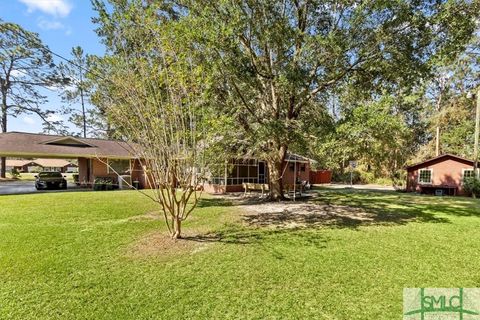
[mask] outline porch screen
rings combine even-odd
[[[130,173],[130,160],[109,160],[108,163],[109,164],[108,168],[108,172],[111,173],[125,174]]]

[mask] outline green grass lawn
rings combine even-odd
[[[320,189],[319,204],[368,212],[373,218],[367,221],[345,217],[332,219],[325,223],[312,223],[312,227],[293,229],[257,227],[240,222],[239,209],[217,199],[205,198],[184,227],[186,235],[197,235],[174,245],[162,242],[163,221],[146,214],[155,209],[154,205],[134,191],[60,193],[6,196],[0,196],[0,319],[236,319],[240,318],[391,319],[401,319],[403,287],[480,287],[480,201],[463,198],[442,198],[393,193],[329,190]]]

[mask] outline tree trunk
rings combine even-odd
[[[278,151],[277,156],[273,159],[268,159],[267,162],[269,173],[269,183],[270,191],[269,196],[270,200],[275,201],[279,201],[285,199],[283,191],[283,180],[284,166],[284,162],[286,155],[287,148],[285,146],[281,146]]]
[[[178,218],[173,219],[173,230],[172,239],[177,239],[181,238],[181,219],[177,217]]]
[[[440,154],[440,119],[437,119],[436,136],[436,142],[435,151],[437,158]],[[441,108],[442,103],[443,85],[442,85],[437,102],[436,106],[436,110],[438,116],[439,115]]]
[[[6,97],[6,93],[2,91],[2,106],[1,110],[2,114],[1,127],[1,132],[3,133],[7,132],[7,107],[6,102],[7,104]],[[1,156],[0,161],[0,178],[6,178],[6,158]]]
[[[436,131],[436,146],[435,150],[437,151],[435,151],[437,158],[440,154],[440,128],[441,127],[437,126]]]

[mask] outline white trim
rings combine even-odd
[[[429,169],[423,168],[425,169],[418,169],[418,175],[417,182],[420,184],[432,184],[433,182],[433,169]],[[421,174],[420,172],[423,171],[429,171],[431,172],[430,177],[430,182],[421,182],[420,179]]]
[[[475,176],[474,168],[462,168],[462,182],[465,178],[465,171],[472,171],[473,173],[474,178]],[[477,170],[478,172],[478,169]]]

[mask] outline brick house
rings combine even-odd
[[[71,162],[64,159],[40,159],[26,160],[10,159],[6,159],[6,170],[9,171],[15,168],[19,172],[33,172],[33,170],[38,169],[45,171],[56,171],[64,173],[67,172],[72,172],[76,171],[78,166]]]
[[[125,142],[109,140],[85,138],[16,132],[0,133],[0,156],[19,158],[35,158],[50,159],[50,161],[44,161],[43,165],[58,165],[58,161],[52,161],[56,159],[76,159],[78,164],[79,183],[87,185],[91,185],[94,181],[96,177],[111,177],[118,183],[118,175],[128,176],[131,181],[138,181],[141,187],[146,187],[147,181],[142,167],[139,160],[135,157],[130,146]],[[31,163],[36,161],[28,161]]]
[[[463,184],[464,178],[474,176],[474,162],[470,160],[450,154],[445,154],[413,165],[406,168],[407,172],[407,191],[431,194],[448,195],[464,195]]]
[[[213,193],[238,192],[243,191],[243,183],[268,184],[269,175],[267,165],[265,161],[253,158],[246,159],[233,159],[223,165],[219,165],[219,169],[210,176],[204,187],[206,192]],[[288,153],[284,162],[283,181],[284,185],[289,184],[293,184],[297,181],[309,181],[310,177],[311,165],[312,160],[296,154]]]
[[[50,164],[56,159],[75,159],[78,164],[79,183],[85,185],[91,185],[97,177],[112,177],[115,181],[120,182],[119,175],[131,181],[138,181],[140,187],[145,188],[149,187],[145,171],[139,159],[135,156],[131,147],[125,142],[120,141],[39,134],[16,132],[0,133],[0,156],[20,158],[34,158],[51,159]],[[265,161],[250,158],[233,160],[228,163],[219,165],[217,170],[211,174],[208,180],[204,185],[205,191],[212,193],[243,191],[243,183],[268,184],[268,169]],[[297,181],[309,181],[311,168],[311,159],[289,153],[285,160],[283,176],[284,184],[293,184]]]

